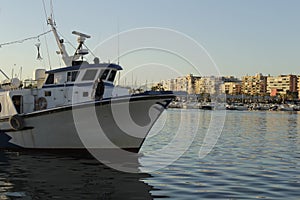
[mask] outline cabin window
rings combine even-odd
[[[2,104],[0,102],[0,113],[2,110]]]
[[[78,76],[79,75],[79,71],[70,71],[72,72],[67,72],[67,82],[74,82]]]
[[[107,70],[104,70],[104,72],[101,72],[99,78],[100,76],[100,79],[106,80],[106,79],[108,75],[110,70],[109,69],[105,69]]]
[[[14,95],[16,96],[12,96],[12,101],[14,105],[17,112],[18,113],[23,113],[23,97],[20,95]]]
[[[44,93],[46,97],[49,96],[51,96],[51,91],[45,91],[45,93]]]
[[[82,81],[94,80],[98,70],[96,69],[92,69],[90,70],[86,70],[86,71],[82,79]]]
[[[108,78],[108,81],[113,82],[115,78],[116,74],[116,71],[114,70],[112,70]]]
[[[49,74],[45,83],[46,84],[54,84],[54,74]]]
[[[83,92],[83,97],[88,97],[89,95],[89,93],[87,92]]]

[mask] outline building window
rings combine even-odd
[[[87,81],[94,80],[98,70],[96,69],[92,69],[90,70],[86,70],[86,71],[82,79],[82,81]]]
[[[79,71],[70,71],[72,72],[67,72],[67,82],[74,82],[78,76],[79,75]]]

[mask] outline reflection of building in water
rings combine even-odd
[[[296,113],[290,112],[277,113],[275,114],[271,112],[266,112],[266,142],[269,142],[275,144],[277,149],[287,148],[289,152],[297,152],[299,149],[300,137],[300,131],[299,127],[300,121],[300,115]],[[290,155],[286,151],[284,155]]]
[[[152,199],[150,193],[151,187],[139,180],[149,177],[149,174],[138,174],[121,172],[110,168],[100,163],[94,159],[85,159],[73,157],[67,157],[51,154],[47,155],[43,154],[27,154],[8,153],[0,152],[0,165],[6,167],[1,167],[0,172],[0,199],[9,199],[13,196],[24,195],[23,199],[111,199]]]

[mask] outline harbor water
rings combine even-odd
[[[250,111],[214,111],[169,109],[160,119],[145,142],[141,150],[141,155],[136,159],[141,173],[127,173],[109,167],[90,157],[49,152],[18,152],[0,151],[0,199],[119,199],[268,199],[300,199],[300,113],[294,112]],[[199,156],[199,152],[209,129],[221,132],[212,136],[216,143],[212,150],[204,157]],[[177,159],[168,160],[172,156]],[[218,117],[214,118],[216,112]]]

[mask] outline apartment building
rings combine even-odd
[[[252,95],[265,95],[267,91],[267,77],[262,75],[263,74],[259,73],[254,76],[246,76],[242,77],[242,92],[243,94]]]
[[[188,94],[198,94],[199,89],[197,87],[197,82],[202,78],[199,76],[195,76],[191,74],[190,74],[186,76],[187,86],[187,90]]]
[[[181,77],[180,77],[173,79],[160,81],[163,86],[165,90],[177,91],[181,91],[186,92],[189,94],[195,94],[197,93],[196,88],[196,83],[199,78],[200,80],[200,77],[189,74],[189,75]]]
[[[300,99],[300,75],[298,75],[297,78],[297,87],[298,95],[298,99]]]
[[[221,93],[233,95],[245,94],[252,95],[268,95],[272,96],[283,95],[296,95],[298,91],[298,97],[300,100],[300,76],[294,75],[264,76],[260,73],[253,76],[246,76],[242,77],[242,81],[232,76],[217,77],[213,76],[206,76],[202,77],[191,74],[173,79],[160,81],[165,90],[178,91],[186,92],[189,94],[217,94]]]
[[[176,91],[176,79],[172,79],[168,80],[162,80],[161,83],[164,89],[164,90],[171,91]]]
[[[297,75],[291,75],[291,74],[289,75],[270,76],[267,77],[267,92],[271,95],[269,96],[285,95],[298,92],[297,88],[298,83],[298,79]]]
[[[216,94],[221,92],[222,90],[222,85],[223,81],[222,77],[210,76],[205,76],[207,77],[202,77],[195,82],[195,90],[197,93],[195,94],[204,94],[202,93],[211,94]]]
[[[222,93],[227,94],[234,95],[238,95],[242,93],[242,83],[237,81],[238,82],[224,82],[222,85]]]

